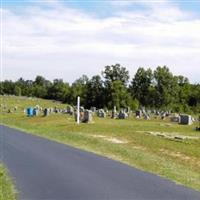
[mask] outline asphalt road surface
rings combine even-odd
[[[1,158],[10,171],[11,175],[14,179],[18,191],[20,199],[29,200],[110,200],[160,200],[164,199],[169,200],[200,200],[200,193],[182,186],[176,184],[163,178],[139,170],[109,159],[64,145],[18,131],[4,126],[0,126],[1,152]]]

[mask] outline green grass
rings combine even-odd
[[[3,165],[0,164],[0,200],[16,200],[17,196],[16,198],[16,193],[13,185],[11,180],[8,175],[8,173]]]
[[[174,135],[182,135],[200,137],[200,134],[194,130],[197,125],[188,126],[172,123],[168,120],[165,121],[156,119],[146,121],[146,120],[135,119],[133,116],[126,120],[114,120],[109,118],[103,119],[94,116],[94,123],[77,125],[75,122],[73,117],[65,114],[53,114],[47,117],[40,116],[31,118],[26,117],[22,110],[28,106],[34,106],[38,104],[43,107],[47,106],[50,107],[66,107],[66,105],[44,100],[36,99],[31,99],[11,97],[1,97],[1,103],[12,109],[17,104],[19,109],[16,112],[8,113],[3,110],[1,112],[1,123],[13,127],[23,130],[29,133],[50,139],[61,143],[68,144],[72,146],[99,154],[122,162],[140,169],[160,175],[174,181],[179,184],[182,184],[200,191],[200,139],[194,140],[185,140],[181,141],[171,140],[147,134],[149,132],[157,132],[166,133]],[[124,143],[115,143],[111,142],[111,138],[120,141],[124,141]]]

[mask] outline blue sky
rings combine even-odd
[[[185,75],[193,82],[200,83],[200,12],[200,1],[173,1],[169,0],[149,1],[142,0],[138,1],[113,1],[109,0],[101,1],[73,1],[45,0],[41,1],[33,0],[2,0],[2,7],[3,37],[3,79],[11,79],[15,80],[20,77],[33,79],[38,74],[42,75],[52,80],[55,78],[62,78],[70,83],[83,74],[87,74],[90,77],[101,72],[105,65],[119,63],[128,68],[132,77],[139,66],[155,68],[159,65],[167,65],[173,73]]]
[[[107,15],[111,14],[112,16],[112,11],[113,7],[109,2],[111,1],[107,0],[60,0],[64,5],[68,6],[89,12],[99,14],[106,13]],[[196,13],[196,15],[200,15],[200,1],[198,0],[170,0],[171,3],[178,6],[183,10],[190,11]],[[30,6],[38,4],[38,2],[44,2],[45,5],[45,0],[2,0],[3,7],[11,8],[14,9],[21,7]],[[145,9],[145,6],[141,6],[140,4],[135,4],[137,5],[130,5],[122,9],[128,10],[132,9],[133,10],[141,9]],[[113,0],[113,2],[115,2],[120,5],[121,2],[131,2],[131,0],[125,1],[127,0]],[[152,2],[156,2],[155,3],[159,2],[159,0],[152,0]],[[137,2],[137,0],[136,1],[132,0],[132,2]]]

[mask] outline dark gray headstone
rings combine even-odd
[[[46,108],[44,110],[44,116],[48,116],[49,114],[49,110],[50,109]]]
[[[193,123],[191,115],[181,114],[180,117],[180,124],[190,125],[193,124]]]
[[[119,120],[120,119],[124,119],[128,118],[128,114],[124,111],[120,111],[118,115]]]
[[[142,116],[142,111],[140,110],[136,110],[136,118],[141,118]]]
[[[92,111],[88,110],[85,110],[84,112],[84,116],[82,122],[87,123],[92,122]]]

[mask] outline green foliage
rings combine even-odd
[[[154,72],[154,77],[156,85],[155,84],[156,94],[156,107],[161,107],[170,108],[175,102],[177,98],[178,84],[176,81],[176,80],[173,75],[166,66],[162,67],[159,66]]]
[[[81,96],[81,103],[84,107],[89,108],[93,106],[99,108],[105,108],[112,109],[114,105],[118,108],[130,107],[134,109],[143,106],[147,108],[155,108],[164,110],[169,109],[175,112],[196,113],[200,112],[199,106],[200,104],[200,84],[190,84],[188,79],[182,75],[174,76],[167,66],[162,66],[164,67],[159,66],[153,71],[149,68],[145,69],[142,67],[138,68],[129,86],[128,85],[130,76],[128,70],[119,64],[108,66],[106,66],[102,72],[102,77],[98,75],[93,76],[90,80],[86,75],[84,75],[76,80],[71,84],[65,82],[61,79],[56,79],[52,82],[41,76],[37,76],[34,81],[21,78],[15,82],[8,80],[0,82],[0,94],[13,94],[17,96],[32,96],[41,98],[52,99],[76,105],[77,96]]]
[[[69,85],[68,83],[64,83],[62,79],[56,79],[52,82],[54,83],[49,87],[48,92],[48,98],[53,99],[59,100],[60,101],[64,101],[62,102],[66,101],[66,97],[69,92]]]
[[[120,64],[114,64],[116,65],[106,66],[103,72],[102,73],[103,77],[104,77],[106,82],[109,83],[115,81],[121,81],[125,86],[128,82],[129,78],[129,73],[127,69],[126,71],[126,68],[121,66]]]
[[[137,71],[133,79],[130,87],[131,89],[132,96],[137,99],[138,99],[141,104],[141,105],[146,106],[152,106],[153,102],[151,102],[152,97],[151,96],[153,93],[152,82],[153,78],[153,74],[151,69],[149,69],[145,70],[145,69],[140,67]]]
[[[19,86],[15,85],[14,90],[14,95],[19,96],[21,96],[21,88]]]
[[[76,105],[76,102],[77,96],[80,96],[81,100],[81,104],[85,106],[87,105],[86,99],[87,89],[87,85],[89,78],[85,75],[83,75],[83,76],[76,80],[72,85],[70,89],[70,92],[68,98],[68,102],[73,104]]]
[[[130,105],[130,95],[127,90],[127,89],[124,85],[120,80],[116,80],[111,83],[110,94],[111,92],[111,101],[109,103],[110,105],[108,106],[113,108],[115,105],[117,109],[124,108],[128,106],[129,103]]]
[[[92,106],[100,108],[103,108],[104,106],[105,99],[104,95],[104,91],[103,82],[100,76],[98,75],[94,76],[87,82],[86,88],[87,86],[86,93],[86,103],[88,108],[92,107]]]

